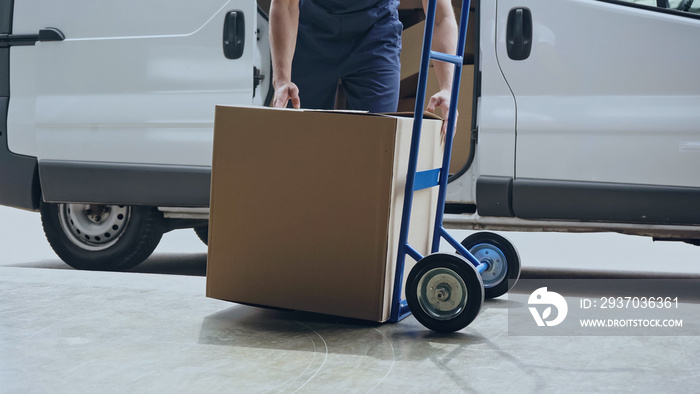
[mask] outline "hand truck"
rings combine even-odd
[[[520,277],[520,263],[518,253],[509,241],[497,234],[486,232],[476,233],[468,237],[460,244],[443,228],[443,220],[449,167],[454,134],[455,120],[465,47],[470,0],[464,0],[461,12],[456,56],[431,50],[437,0],[429,0],[428,4],[416,98],[409,160],[399,240],[398,254],[392,300],[390,321],[397,322],[411,314],[426,327],[437,332],[453,332],[464,328],[474,320],[480,311],[484,298],[496,298],[508,292]],[[441,168],[417,172],[417,163],[429,64],[431,59],[455,64],[443,159]],[[414,191],[436,186],[439,188],[437,208],[430,254],[424,257],[407,243]],[[406,283],[406,300],[401,299],[405,261],[407,254],[417,262],[408,275]],[[456,249],[457,254],[438,253],[441,238],[445,240]],[[434,175],[439,171],[437,182]]]

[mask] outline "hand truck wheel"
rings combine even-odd
[[[419,322],[429,329],[438,332],[452,332],[460,330],[470,324],[479,313],[484,299],[484,289],[481,277],[473,265],[463,257],[458,255],[442,253],[436,253],[427,256],[420,260],[408,274],[406,288],[406,299],[412,313]]]
[[[490,266],[480,275],[485,287],[485,297],[488,299],[495,298],[505,294],[515,285],[520,275],[521,270],[520,259],[517,251],[513,245],[505,238],[497,234],[489,232],[480,232],[471,235],[464,239],[461,244],[480,262],[487,262]]]

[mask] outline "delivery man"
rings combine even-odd
[[[273,69],[274,107],[286,107],[290,100],[294,108],[334,109],[336,91],[339,79],[346,94],[348,109],[365,110],[376,113],[396,111],[399,97],[401,33],[403,28],[398,18],[399,0],[272,0],[270,10],[270,39]],[[433,45],[432,49],[441,52],[455,54],[457,42],[457,26],[450,0],[437,0]],[[449,111],[453,65],[441,62],[433,62],[441,90],[429,99],[428,110],[433,112],[439,107],[445,117]],[[427,9],[427,0],[423,0],[423,8]]]

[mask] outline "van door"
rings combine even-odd
[[[210,166],[215,104],[254,104],[254,73],[258,16],[255,2],[239,0],[205,0],[172,2],[168,0],[102,2],[90,0],[22,0],[14,5],[14,33],[35,33],[46,27],[56,28],[66,36],[61,42],[37,42],[35,46],[12,47],[10,117],[8,121],[10,147],[17,152],[38,157],[40,165],[44,161],[94,162]]]
[[[497,55],[501,69],[515,97],[517,109],[517,131],[515,177],[512,194],[513,210],[516,217],[655,223],[700,223],[700,210],[697,203],[700,192],[700,82],[698,77],[700,22],[697,14],[674,10],[680,1],[671,1],[668,9],[621,1],[561,0],[553,2],[525,2],[518,0],[498,0]]]
[[[27,44],[27,40],[32,41],[34,37],[18,36],[12,35],[12,28],[13,0],[0,0],[0,204],[30,210],[35,210],[39,208],[38,202],[40,193],[39,186],[39,181],[36,158],[17,154],[10,149],[8,142],[7,118],[10,95],[10,48],[15,45],[21,46]],[[38,30],[34,35],[38,36]]]

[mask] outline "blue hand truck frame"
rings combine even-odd
[[[431,50],[435,20],[437,0],[429,0],[426,14],[425,27],[414,114],[414,119],[403,208],[391,309],[390,322],[397,322],[413,313],[417,320],[430,329],[441,332],[457,331],[470,323],[480,311],[486,286],[486,298],[493,298],[506,293],[515,283],[520,273],[519,257],[514,247],[501,236],[491,233],[477,233],[460,243],[445,230],[443,221],[448,179],[466,40],[466,35],[470,9],[470,0],[464,0],[461,11],[456,56]],[[417,172],[417,164],[429,65],[431,59],[454,64],[454,70],[443,159],[441,168]],[[439,188],[436,214],[430,256],[423,256],[408,243],[410,220],[414,192],[435,186]],[[418,262],[407,278],[406,299],[401,299],[406,255]],[[456,249],[457,255],[438,252],[442,238]],[[486,272],[490,275],[482,279]]]

